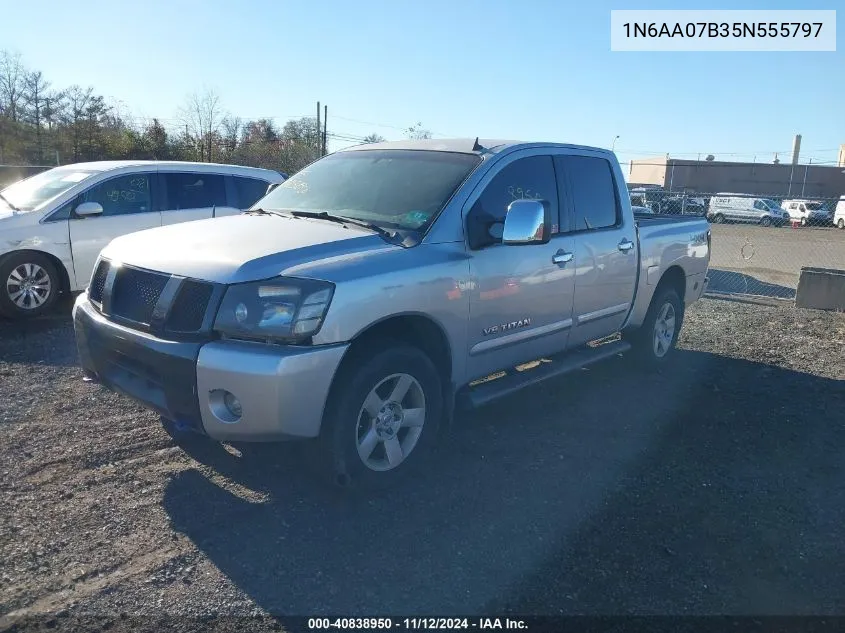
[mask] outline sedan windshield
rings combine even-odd
[[[81,170],[70,168],[55,168],[15,183],[2,190],[2,197],[18,211],[31,211],[37,209],[93,174],[98,172]],[[0,205],[4,204],[0,199]]]
[[[363,150],[337,153],[321,159],[291,177],[255,204],[254,208],[300,211],[323,212],[367,221],[383,227],[408,230],[421,230],[427,227],[439,213],[457,188],[481,160],[477,155],[436,151],[406,150]]]

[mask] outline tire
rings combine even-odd
[[[838,221],[837,225],[839,229],[845,229],[845,219],[841,218]]]
[[[0,314],[13,319],[33,318],[49,311],[56,301],[61,291],[61,279],[55,266],[49,258],[41,253],[25,251],[11,254],[0,262]],[[23,294],[19,294],[23,288],[23,283],[29,284]]]
[[[808,223],[808,221],[806,217],[802,217],[800,220],[800,225],[802,226],[806,226]]]
[[[772,222],[771,218],[767,216],[765,216],[761,218],[760,222],[761,226],[766,227],[767,227],[771,226]]]
[[[321,441],[329,472],[335,484],[366,489],[379,488],[392,485],[423,465],[436,440],[443,411],[443,388],[437,369],[429,357],[417,348],[397,342],[386,349],[352,361],[337,377],[324,417]],[[414,425],[408,425],[412,409]],[[404,392],[396,397],[397,389]]]
[[[684,313],[683,305],[677,292],[671,288],[658,288],[641,327],[624,337],[632,346],[633,357],[639,362],[648,367],[655,368],[664,364],[672,357],[683,322]],[[670,336],[666,336],[666,321],[670,316],[673,320],[673,325]],[[662,332],[662,344],[658,345],[656,339],[658,335],[658,327]]]
[[[725,221],[725,217],[724,215],[720,213],[716,213],[713,217],[713,222],[717,224],[723,224]]]

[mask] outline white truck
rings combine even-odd
[[[653,365],[667,361],[675,345],[686,310],[705,290],[711,239],[708,221],[694,217],[634,217],[616,156],[611,151],[574,145],[457,139],[366,144],[322,158],[291,177],[243,215],[147,230],[116,239],[100,255],[89,289],[78,298],[73,313],[81,364],[89,376],[157,411],[171,432],[195,431],[226,442],[318,438],[330,473],[341,483],[390,480],[421,459],[456,406],[478,407],[530,385],[628,351]],[[535,359],[544,359],[531,370],[521,366]]]

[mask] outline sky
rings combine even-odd
[[[621,161],[651,156],[690,158],[712,154],[719,160],[772,161],[775,151],[788,160],[794,134],[802,134],[802,162],[833,162],[845,137],[845,45],[840,35],[836,52],[771,53],[715,52],[610,52],[610,10],[615,9],[837,9],[842,0],[745,0],[741,3],[675,0],[321,0],[146,0],[142,2],[48,0],[38,4],[4,1],[0,48],[20,53],[25,66],[42,71],[56,89],[79,83],[117,101],[135,117],[157,117],[175,126],[187,94],[208,88],[219,94],[224,109],[245,119],[272,117],[280,124],[292,117],[315,115],[317,100],[328,106],[329,133],[357,136],[377,133],[389,139],[403,138],[405,129],[419,122],[438,137],[478,137],[564,142],[615,148]],[[840,10],[836,31],[845,32]],[[330,150],[350,144],[332,140]]]

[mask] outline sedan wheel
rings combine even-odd
[[[21,318],[34,317],[47,311],[55,301],[61,289],[60,279],[52,262],[45,256],[39,253],[19,252],[4,258],[0,264],[0,314],[13,318]]]
[[[45,269],[34,263],[24,263],[13,269],[6,281],[6,291],[9,298],[17,307],[23,310],[31,310],[41,307],[48,299],[52,290],[52,283],[49,275]]]

